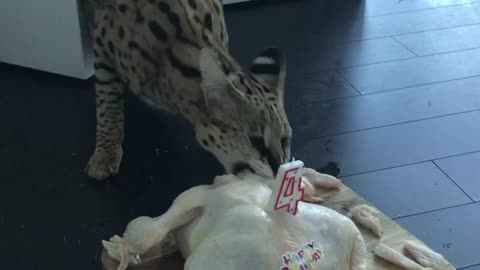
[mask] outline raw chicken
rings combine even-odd
[[[363,226],[369,229],[376,235],[381,238],[383,234],[383,231],[379,220],[377,216],[374,215],[380,214],[378,213],[380,212],[371,207],[365,204],[363,205],[359,205],[353,208],[349,211],[349,216],[356,220],[358,222]]]
[[[415,259],[418,263],[424,267],[428,267],[435,270],[442,270],[451,269],[451,265],[442,255],[435,252],[429,248],[423,245],[413,241],[404,241],[404,247]]]
[[[177,246],[186,260],[184,270],[208,269],[213,270],[232,270],[249,269],[282,270],[295,269],[300,265],[307,266],[311,270],[366,270],[366,258],[367,254],[364,240],[359,230],[349,218],[323,206],[303,202],[299,202],[299,214],[291,215],[283,211],[275,211],[266,207],[272,194],[271,186],[272,179],[266,179],[249,173],[239,176],[230,175],[218,177],[213,185],[198,186],[186,191],[178,196],[166,213],[157,218],[140,217],[130,222],[122,238],[115,236],[108,241],[103,241],[103,245],[110,256],[121,263],[122,269],[128,264],[132,265],[141,261],[143,254],[165,241],[165,236],[173,234]]]
[[[427,270],[427,269],[431,270],[433,269],[423,267],[406,257],[401,253],[391,248],[384,244],[379,244],[374,250],[375,255],[376,255],[387,261],[391,262],[391,263],[399,266],[407,270]]]
[[[330,175],[320,173],[310,168],[304,168],[302,172],[302,185],[305,191],[304,201],[314,203],[321,203],[325,200],[317,195],[317,188],[332,189],[339,189],[343,183],[340,180]]]
[[[318,187],[328,189],[338,189],[341,187],[342,183],[340,180],[333,176],[327,174],[323,174],[316,171],[310,168],[304,168],[302,173],[302,177],[310,182],[314,187]]]

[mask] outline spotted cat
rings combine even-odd
[[[220,0],[85,0],[86,14],[89,22],[95,57],[96,105],[97,128],[95,150],[86,167],[89,176],[102,180],[118,173],[123,153],[122,148],[124,129],[124,91],[130,91],[150,105],[166,111],[180,114],[192,124],[196,138],[200,145],[215,156],[228,173],[234,173],[247,168],[262,175],[271,176],[290,155],[291,128],[284,108],[284,85],[286,68],[285,61],[277,48],[267,48],[257,56],[249,69],[243,69],[229,53],[228,44],[229,40],[223,13],[223,8]]]

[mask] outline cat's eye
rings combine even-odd
[[[269,151],[268,150],[265,144],[265,141],[263,137],[254,136],[250,136],[249,139],[252,145],[262,156],[267,155]]]
[[[288,148],[290,144],[290,138],[288,137],[282,137],[281,140],[281,145],[283,149]]]

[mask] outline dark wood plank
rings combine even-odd
[[[364,2],[364,6],[363,10],[364,16],[375,16],[398,13],[404,12],[408,12],[426,9],[438,8],[455,5],[461,4],[474,3],[478,1],[474,0],[448,0],[442,1],[420,0],[410,0],[406,1],[388,0],[370,0]],[[342,3],[339,1],[333,1],[331,2]]]
[[[404,0],[400,1],[396,0],[377,0],[359,1],[353,0],[331,1],[309,1],[307,0],[306,3],[313,8],[315,4],[318,6],[317,2],[323,2],[324,4],[321,8],[326,12],[328,11],[329,16],[335,17],[346,18],[354,16],[358,18],[365,17],[369,17],[387,15],[399,13],[412,12],[421,10],[439,8],[463,4],[476,3],[476,0],[444,0],[440,1],[436,0]]]
[[[288,61],[287,90],[287,102],[294,104],[304,104],[306,103],[353,96],[358,95],[358,92],[335,71],[327,71],[335,68],[388,61],[412,57],[413,54],[397,42],[390,38],[379,39],[338,44],[326,43],[319,39],[313,39],[310,43],[286,46],[283,50],[287,56]],[[250,55],[254,55],[254,50],[251,50]],[[247,55],[241,57],[247,60]],[[309,63],[305,66],[303,63]]]
[[[475,76],[480,75],[480,49],[469,50],[449,53],[396,61],[392,62],[342,69],[341,74],[359,90],[363,93],[370,93],[420,85]]]
[[[299,128],[295,131],[297,136],[304,138],[332,135],[405,122],[480,109],[480,92],[478,88],[480,84],[480,77],[471,78],[421,86],[399,90],[360,96],[328,102],[318,102],[295,107],[290,116],[292,123]],[[316,99],[314,90],[311,95],[307,95],[301,98],[306,101],[310,98],[313,103]],[[327,89],[322,91],[329,92]]]
[[[396,218],[409,215],[417,214],[433,210],[472,202],[461,190],[431,162],[427,162],[418,164],[379,171],[342,178],[345,184],[381,210],[391,218]]]
[[[454,264],[458,268],[474,265],[480,263],[480,258],[478,255],[478,243],[480,240],[480,233],[478,229],[478,224],[480,224],[480,202],[474,204],[466,205],[414,216],[398,219],[396,221],[405,228],[436,251],[442,254]]]
[[[439,29],[461,26],[480,23],[480,16],[477,12],[478,4],[473,4],[469,5],[459,5],[440,8],[423,10],[412,12],[395,14],[368,18],[360,19],[353,21],[347,21],[336,29],[336,40],[340,42],[355,40],[359,40],[391,36]]]
[[[302,73],[306,72],[331,70],[337,68],[341,68],[389,61],[414,57],[414,54],[397,41],[390,37],[360,41],[355,41],[337,44],[334,40],[325,37],[332,30],[316,28],[314,36],[309,29],[299,25],[299,29],[291,29],[292,25],[288,25],[284,28],[277,25],[267,29],[263,29],[263,27],[255,28],[255,32],[245,32],[244,30],[230,31],[232,35],[231,50],[241,62],[247,65],[254,55],[261,49],[266,46],[273,46],[280,47],[282,51],[286,56],[290,67],[296,67],[289,69],[289,73]],[[267,21],[267,17],[262,25],[272,23]],[[289,35],[284,35],[285,31],[290,31]],[[248,43],[241,42],[248,39]],[[323,24],[319,20],[317,24]]]
[[[239,59],[250,59],[251,55],[264,46],[274,45],[285,49],[290,59],[294,59],[301,56],[303,52],[312,50],[316,53],[307,55],[311,59],[326,60],[335,55],[336,48],[331,43],[386,37],[422,31],[433,30],[480,23],[480,16],[475,12],[476,5],[460,5],[369,18],[355,19],[358,15],[365,11],[361,2],[353,1],[347,5],[343,2],[336,4],[331,3],[335,1],[305,1],[299,2],[294,1],[279,5],[268,5],[238,9],[227,10],[226,16],[231,38],[231,49]],[[363,63],[366,58],[362,56],[368,53],[371,58],[367,62],[387,61],[385,54],[392,58],[392,52],[382,46],[379,51],[379,56],[369,52],[369,47],[374,45],[380,46],[382,42],[371,41],[373,45],[366,46],[351,44],[360,51],[355,54],[355,50],[349,51],[349,44],[339,48],[338,52],[347,51],[347,56],[340,60],[345,62],[344,66]],[[338,10],[348,13],[345,18],[339,19],[331,14]],[[255,31],[244,31],[246,22]],[[399,2],[389,0],[391,6]],[[332,64],[327,64],[322,68],[328,68]],[[450,18],[448,20],[442,19],[446,17]],[[248,22],[244,21],[248,17]]]
[[[313,40],[307,44],[299,45],[298,49],[290,51],[290,62],[294,64],[305,63],[309,63],[309,67],[313,70],[323,70],[340,68],[377,63],[396,60],[415,57],[415,55],[395,40],[390,37],[360,41],[355,41],[338,44],[326,43],[319,40]]]
[[[286,96],[286,102],[294,107],[312,102],[317,102],[337,98],[349,97],[359,95],[359,93],[335,71],[326,71],[324,72],[319,72],[308,74],[289,74],[287,79]]]
[[[461,114],[379,128],[316,139],[307,139],[294,136],[294,147],[293,156],[300,159],[313,168],[320,167],[331,161],[338,162],[344,176],[409,164],[480,150],[480,126],[473,123],[480,123],[480,111]],[[301,129],[301,126],[294,126],[294,130]]]
[[[468,26],[458,27],[432,31],[396,36],[395,39],[396,39],[411,50],[416,54],[421,56],[426,55],[449,52],[468,49],[479,48],[480,46],[480,25],[470,25]]]
[[[480,153],[473,153],[469,154],[458,156],[437,160],[434,162],[471,197],[476,201],[480,201],[480,166],[479,168],[480,160]]]

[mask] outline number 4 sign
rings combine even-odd
[[[298,203],[303,200],[304,196],[304,190],[302,187],[302,178],[301,178],[303,167],[304,165],[302,161],[299,160],[284,164],[280,167],[276,177],[272,192],[272,196],[270,200],[270,205],[276,212],[285,208],[288,213],[295,215],[298,213]]]

